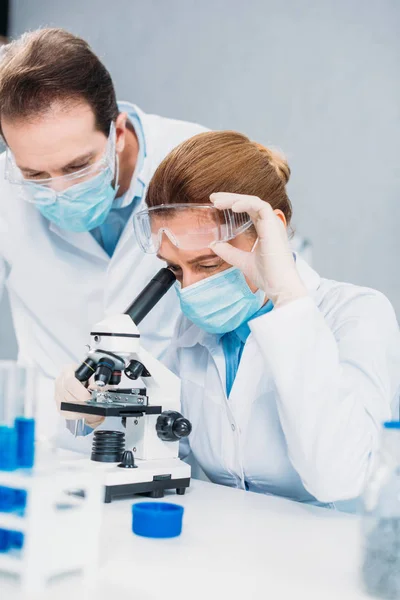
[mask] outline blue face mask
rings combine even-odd
[[[64,176],[47,180],[46,183],[24,180],[19,180],[22,197],[28,201],[34,203],[43,216],[65,230],[79,233],[89,231],[103,224],[109,213],[118,190],[118,185],[113,185],[113,181],[118,182],[119,167],[118,158],[115,148],[116,140],[115,125],[112,123],[104,157],[96,164],[83,170],[75,176]],[[84,180],[73,184],[59,192],[54,189],[56,181],[73,181],[74,177],[79,179],[84,177]],[[11,160],[11,167],[15,168],[12,157]]]
[[[113,187],[112,182],[115,176],[108,167],[91,179],[74,185],[64,191],[53,204],[41,204],[42,197],[48,191],[33,183],[29,184],[35,188],[30,191],[37,202],[37,207],[44,216],[62,229],[74,232],[87,232],[103,224],[108,215],[119,187]]]
[[[254,294],[250,289],[242,272],[236,266],[182,289],[179,283],[175,284],[180,301],[181,309],[185,316],[199,327],[209,333],[220,334],[232,331],[248,320],[261,308],[265,301],[265,293],[261,290],[257,290]]]

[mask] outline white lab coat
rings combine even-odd
[[[229,399],[226,395],[224,353],[215,336],[204,332],[183,317],[168,356],[169,364],[182,380],[182,411],[194,425],[189,444],[195,458],[207,476],[214,482],[244,489],[246,482],[250,490],[283,496],[300,501],[329,503],[358,496],[369,473],[378,443],[381,423],[393,415],[398,419],[398,396],[400,377],[400,342],[397,321],[391,305],[383,295],[373,290],[322,279],[298,256],[296,265],[310,295],[250,321],[251,333],[245,345],[237,374]]]
[[[44,218],[34,205],[19,198],[17,187],[8,183],[3,177],[5,154],[0,157],[0,295],[3,285],[7,285],[19,349],[19,359],[35,363],[42,373],[41,398],[45,417],[39,421],[48,433],[60,424],[53,397],[53,381],[65,364],[80,362],[84,357],[92,325],[108,315],[124,311],[157,270],[165,265],[154,256],[143,254],[136,242],[131,219],[126,227],[111,260],[90,233],[73,233],[62,230]],[[143,126],[146,149],[146,157],[141,171],[137,175],[146,188],[157,166],[176,145],[205,129],[198,125],[146,114],[133,105],[126,103],[121,108],[138,114]],[[140,326],[143,346],[159,357],[164,353],[171,339],[179,312],[176,295],[172,290],[143,322]]]

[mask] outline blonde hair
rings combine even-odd
[[[291,172],[285,156],[280,151],[266,147],[259,143],[254,142],[254,144],[258,150],[266,155],[270,163],[274,168],[278,176],[283,180],[285,185],[289,182]]]
[[[242,134],[232,131],[203,132],[182,143],[168,154],[155,172],[149,185],[146,198],[148,206],[158,206],[162,204],[185,203],[203,204],[208,202],[211,194],[217,192],[227,192],[257,196],[271,205],[273,209],[278,209],[283,212],[289,225],[292,214],[292,207],[285,188],[290,176],[290,169],[283,155],[252,141]]]

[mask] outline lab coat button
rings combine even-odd
[[[234,432],[236,429],[236,428],[234,424],[231,424],[232,431]]]

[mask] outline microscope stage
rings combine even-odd
[[[96,415],[107,417],[118,417],[141,416],[145,414],[161,414],[162,410],[161,406],[140,405],[125,403],[121,404],[114,402],[93,402],[89,401],[84,404],[65,402],[61,402],[61,410],[78,413],[82,413],[83,418],[85,414]]]

